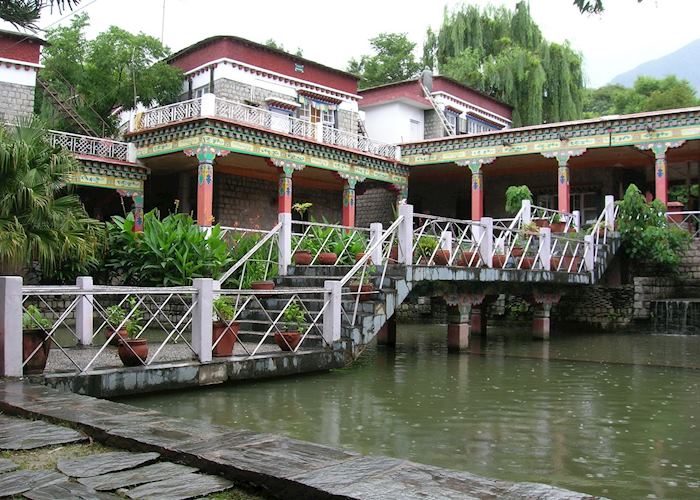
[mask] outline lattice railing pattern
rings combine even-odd
[[[201,97],[189,100],[183,101],[172,104],[151,109],[137,115],[136,122],[136,130],[146,129],[169,123],[180,121],[190,118],[201,116],[202,102]]]
[[[81,135],[58,131],[50,130],[48,134],[49,141],[52,146],[60,146],[78,155],[84,155],[128,161],[128,143],[101,138]]]

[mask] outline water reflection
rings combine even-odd
[[[132,404],[161,410],[165,413],[267,432],[274,432],[371,454],[389,455],[504,479],[545,482],[614,498],[640,498],[651,494],[659,498],[697,498],[700,491],[700,438],[695,427],[700,415],[700,371],[671,366],[696,366],[700,358],[700,337],[645,335],[559,335],[549,342],[532,342],[527,331],[489,329],[489,338],[473,337],[470,354],[447,354],[444,326],[400,326],[397,349],[369,349],[354,367],[325,374],[130,399]]]

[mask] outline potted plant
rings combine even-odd
[[[435,237],[424,235],[419,237],[417,244],[417,246],[419,257],[418,263],[422,265],[428,265],[431,258],[438,245],[438,241]]]
[[[469,251],[471,250],[462,250],[459,256],[455,261],[457,266],[464,267],[477,267],[480,258],[479,254],[477,250]]]
[[[214,357],[228,357],[232,356],[234,347],[240,327],[239,322],[232,322],[236,314],[236,310],[230,296],[221,296],[213,300],[214,320],[212,330],[212,335],[213,349],[212,353]]]
[[[142,310],[136,308],[136,299],[132,296],[129,301],[129,306],[133,311],[130,317],[126,321],[125,326],[128,337],[119,339],[118,354],[124,366],[139,366],[145,363],[148,356],[148,347],[147,340],[135,337],[141,330],[141,323],[143,319],[143,314]],[[124,318],[129,314],[125,311]]]
[[[523,246],[525,242],[522,236],[519,235],[515,238],[511,252],[511,256],[514,257],[518,257],[518,258],[522,256],[524,252],[524,250]]]
[[[37,305],[29,305],[23,314],[22,319],[23,343],[23,358],[26,363],[23,370],[25,374],[35,374],[42,373],[46,365],[51,345],[45,330],[51,327],[51,322],[43,316]],[[41,346],[31,358],[27,359],[34,351],[39,346]]]
[[[564,233],[566,227],[566,223],[559,213],[555,213],[550,224],[551,231],[554,233]]]
[[[266,280],[265,278],[267,274],[266,269],[267,263],[258,261],[249,261],[246,272],[247,272],[247,277],[249,281],[249,285],[252,290],[273,290],[275,287],[275,282],[271,280]]]
[[[502,248],[497,248],[493,257],[493,261],[492,259],[493,267],[494,268],[499,268],[499,269],[504,267],[506,262],[506,257]]]
[[[318,246],[318,263],[321,265],[334,265],[337,261],[338,255],[334,250],[340,243],[340,251],[342,251],[342,237],[334,228],[325,226],[312,226],[311,230],[313,235],[313,238]],[[324,224],[329,224],[325,217],[323,219]]]
[[[349,287],[350,292],[353,294],[353,301],[355,294],[359,295],[359,301],[362,302],[370,300],[375,289],[373,283],[367,278],[363,283],[359,278],[355,278],[350,282]],[[367,274],[370,276],[376,273],[376,268],[373,264],[367,267]]]
[[[275,333],[275,343],[284,351],[293,351],[297,347],[301,340],[302,332],[305,328],[306,324],[304,311],[295,299],[286,309],[283,314],[283,318],[285,326],[285,331]]]
[[[310,265],[312,261],[313,257],[309,248],[308,247],[308,238],[299,244],[299,237],[295,237],[295,242],[297,243],[292,246],[297,249],[294,253],[293,258],[295,265]],[[303,220],[306,212],[313,204],[309,202],[303,203],[296,203],[292,205],[292,209],[299,214],[301,220]]]
[[[523,224],[522,229],[525,233],[532,235],[539,236],[539,232],[540,226],[539,226],[534,222],[532,221],[525,224]]]
[[[352,234],[352,238],[348,245],[347,250],[348,255],[353,256],[356,262],[363,258],[367,249],[368,245],[367,238],[361,233],[357,232]],[[371,259],[368,260],[371,262]]]
[[[506,189],[506,202],[505,209],[507,213],[514,215],[521,209],[523,200],[529,200],[532,204],[532,194],[527,185],[522,185],[518,186],[511,186]]]
[[[105,331],[105,335],[106,339],[109,339],[109,345],[117,347],[119,345],[120,339],[127,339],[129,336],[127,332],[127,323],[124,323],[118,331],[116,329],[124,320],[127,313],[120,305],[112,305],[106,309],[107,319],[108,325],[112,328],[107,328]],[[116,332],[116,335],[112,335]]]

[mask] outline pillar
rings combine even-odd
[[[558,208],[559,212],[570,213],[570,170],[567,162],[559,163],[558,174]]]
[[[355,192],[356,180],[349,178],[345,180],[342,198],[342,226],[353,227],[355,226],[356,207],[356,194]]]
[[[396,322],[395,315],[392,315],[381,328],[377,335],[377,339],[378,345],[384,345],[392,347],[396,346]]]
[[[481,171],[480,166],[471,169],[471,219],[477,221],[483,217],[483,172]]]
[[[134,193],[132,196],[133,204],[134,224],[133,228],[133,232],[143,232],[144,216],[144,197],[143,193]]]
[[[551,310],[553,305],[559,302],[561,295],[554,293],[541,293],[535,292],[533,295],[533,303],[534,307],[532,328],[533,330],[533,338],[539,340],[549,340],[551,327],[550,318]]]
[[[655,168],[654,172],[655,176],[655,198],[660,201],[666,206],[668,202],[668,182],[667,169],[666,154],[665,152],[655,151]]]
[[[481,303],[483,304],[473,306],[471,311],[470,322],[470,333],[473,335],[478,335],[485,336],[487,333],[487,306],[486,302]]]
[[[278,214],[291,213],[292,201],[292,172],[285,169],[280,169],[279,177],[278,196]]]
[[[469,345],[470,325],[469,324],[472,306],[470,303],[460,303],[453,305],[448,305],[448,321],[447,344],[449,352],[462,352],[466,351]]]
[[[216,157],[221,156],[226,156],[230,151],[219,149],[209,145],[202,145],[194,149],[187,149],[183,152],[188,156],[195,156],[198,161],[197,190],[197,222],[200,227],[211,227],[213,220],[213,194],[214,172],[214,162]]]

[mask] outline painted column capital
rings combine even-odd
[[[532,298],[534,303],[551,307],[553,305],[558,304],[561,299],[561,293],[547,293],[533,292]]]
[[[667,150],[669,149],[681,147],[685,142],[683,139],[678,141],[667,141],[647,142],[638,144],[634,144],[636,148],[642,150],[651,150],[654,154],[657,160],[665,159]]]
[[[541,152],[541,155],[547,158],[552,158],[556,159],[560,168],[568,167],[568,163],[571,157],[575,157],[583,155],[586,151],[585,147],[578,149],[569,149],[553,151]]]
[[[464,167],[468,167],[473,174],[481,173],[480,171],[482,166],[493,162],[497,159],[494,157],[484,157],[468,160],[460,160],[455,162],[457,166]]]
[[[287,160],[273,158],[269,158],[268,162],[271,166],[275,167],[281,170],[284,175],[291,177],[295,171],[303,171],[306,165],[299,163]]]
[[[212,165],[216,157],[222,157],[229,154],[228,150],[218,148],[208,145],[201,145],[196,148],[185,149],[183,153],[188,156],[192,156],[197,158],[199,164],[207,164]]]
[[[364,177],[359,175],[340,172],[338,174],[341,179],[345,180],[345,186],[351,189],[355,189],[356,184],[359,182],[363,182],[367,179]]]
[[[451,306],[474,305],[478,305],[482,303],[485,297],[485,293],[449,293],[444,296],[444,299],[447,305]]]

